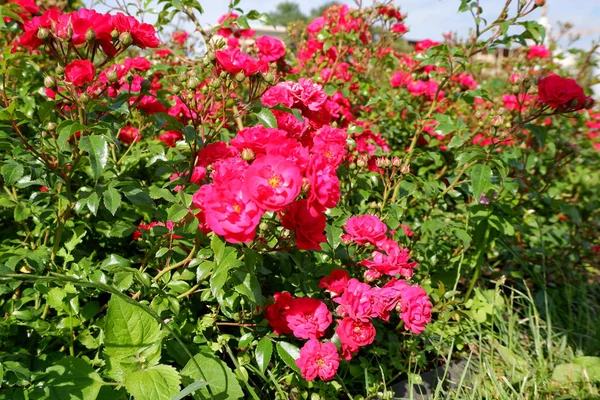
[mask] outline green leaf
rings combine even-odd
[[[167,211],[167,219],[170,221],[174,222],[178,222],[182,220],[189,212],[188,208],[180,204],[173,204]]]
[[[490,167],[486,165],[480,164],[476,164],[470,169],[472,181],[472,189],[474,197],[476,203],[478,203],[481,197],[482,193],[484,193],[491,184],[491,176],[492,172]]]
[[[2,168],[2,173],[5,183],[5,185],[10,186],[14,185],[16,182],[20,180],[24,173],[24,169],[22,165],[12,162],[10,162],[5,164]]]
[[[296,361],[300,356],[299,348],[292,344],[286,342],[280,341],[282,342],[277,342],[276,349],[277,347],[277,352],[279,356],[284,362],[287,366],[291,368],[298,373],[302,373],[296,364]]]
[[[560,384],[568,384],[581,382],[583,379],[583,372],[584,368],[582,365],[571,363],[559,364],[561,365],[556,366],[552,374],[552,380]]]
[[[333,251],[335,251],[339,246],[341,242],[342,230],[340,227],[332,226],[334,225],[327,224],[325,230],[326,232],[327,242]]]
[[[128,373],[125,378],[125,387],[129,393],[137,400],[170,400],[179,393],[180,385],[180,377],[176,369],[170,366],[164,365],[157,365],[147,369]]]
[[[104,204],[109,211],[114,216],[121,204],[121,196],[119,192],[114,188],[110,188],[104,192],[103,196]]]
[[[96,399],[103,384],[103,380],[100,376],[88,363],[81,359],[73,357],[66,357],[55,363],[46,369],[46,383],[49,390],[49,394],[48,399],[54,399],[58,400],[71,399],[92,400]]]
[[[108,304],[108,310],[106,318],[106,325],[104,342],[106,353],[112,358],[129,362],[144,361],[151,363],[155,361],[158,362],[157,355],[160,355],[161,339],[161,332],[159,323],[148,314],[136,306],[125,301],[118,297],[113,295]]]
[[[86,202],[87,206],[91,213],[95,216],[97,213],[98,208],[100,203],[100,199],[97,193],[93,192],[86,198]]]
[[[108,162],[108,144],[106,139],[104,136],[96,135],[91,136],[85,136],[80,139],[79,146],[80,149],[88,153],[90,159],[90,163],[92,170],[93,176],[97,181],[102,174]]]
[[[57,144],[60,151],[64,151],[66,147],[68,140],[77,132],[81,132],[85,130],[86,126],[72,120],[65,120],[58,124],[56,130],[57,140]]]
[[[261,372],[265,372],[271,359],[272,354],[273,350],[273,346],[271,341],[268,337],[264,337],[264,338],[260,340],[257,346],[255,353],[255,358]]]
[[[181,372],[182,375],[193,379],[197,381],[200,380],[208,382],[208,388],[203,388],[196,392],[196,397],[202,399],[210,399],[212,398],[222,400],[243,398],[244,394],[234,373],[223,361],[211,354],[202,352],[195,355],[194,359],[189,361],[185,366]],[[195,360],[202,372],[202,374],[198,369],[193,360]],[[209,388],[212,396],[208,393]]]
[[[205,387],[209,385],[206,381],[198,380],[187,386],[176,395],[172,400],[181,400],[194,393],[200,389]]]
[[[269,128],[277,128],[277,121],[274,115],[270,110],[266,108],[262,108],[259,112],[255,114],[259,121],[264,127]]]

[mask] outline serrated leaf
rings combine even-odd
[[[46,369],[45,385],[49,391],[47,399],[62,400],[66,399],[93,400],[97,398],[99,392],[103,385],[103,381],[99,374],[86,362],[81,359],[73,357],[66,357],[55,363]]]
[[[298,373],[302,373],[296,364],[296,360],[300,357],[300,353],[299,348],[292,344],[286,342],[280,341],[282,342],[277,342],[276,349],[277,347],[277,352],[279,356],[284,362],[287,366],[291,368]]]
[[[102,174],[108,162],[108,144],[106,139],[104,136],[96,135],[91,136],[85,136],[80,139],[79,144],[79,148],[87,153],[90,160],[90,164],[94,178],[98,180]]]
[[[159,323],[148,314],[134,305],[129,303],[118,297],[113,295],[108,304],[108,310],[106,318],[106,325],[104,342],[105,346],[105,350],[109,357],[130,362],[134,362],[143,358],[150,364],[159,362],[156,356],[160,354],[161,338],[161,332]]]
[[[475,202],[479,202],[481,196],[490,185],[491,183],[491,177],[492,173],[491,168],[487,165],[480,164],[476,164],[470,169],[472,182],[472,189],[475,201]]]
[[[2,173],[5,183],[5,185],[10,186],[14,185],[22,177],[24,173],[24,169],[22,165],[17,163],[11,162],[5,164],[2,168]]]
[[[259,112],[255,114],[259,121],[264,127],[269,128],[277,128],[277,121],[274,115],[270,110],[266,108],[262,108]]]
[[[261,372],[265,372],[271,359],[273,350],[273,346],[271,341],[268,337],[264,337],[264,338],[260,340],[257,346],[255,353],[255,358]]]
[[[207,388],[203,388],[197,391],[195,396],[200,399],[209,399],[213,398],[222,400],[243,398],[244,394],[235,374],[223,361],[211,354],[202,352],[195,355],[193,360],[190,360],[185,366],[181,372],[182,375],[196,380],[201,380],[207,382],[211,392],[212,396],[208,392]],[[196,362],[200,368],[201,372],[197,369]]]
[[[180,385],[180,377],[176,369],[170,366],[164,365],[157,365],[146,369],[128,373],[125,377],[125,387],[129,393],[137,400],[170,400],[179,393]]]
[[[121,196],[119,192],[114,188],[110,188],[104,192],[103,197],[105,207],[109,210],[114,217],[117,211],[121,204]]]

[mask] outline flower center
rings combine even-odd
[[[317,359],[316,362],[319,367],[323,367],[325,364],[324,360],[322,359]]]
[[[268,181],[269,185],[273,188],[279,187],[281,183],[281,179],[279,176],[275,175],[273,175]]]
[[[234,211],[237,213],[239,213],[241,210],[241,208],[239,204],[235,204],[233,207]]]

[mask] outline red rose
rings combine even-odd
[[[219,65],[226,71],[233,74],[243,72],[245,76],[249,76],[255,73],[259,70],[259,63],[249,55],[239,50],[239,48],[230,48],[225,50],[220,50],[215,52],[216,59]]]
[[[75,60],[65,67],[65,75],[66,81],[71,83],[76,86],[83,86],[84,84],[92,82],[94,79],[96,71],[94,65],[88,60]]]
[[[546,104],[555,109],[579,109],[583,107],[587,99],[584,92],[583,88],[579,86],[574,79],[567,79],[556,75],[552,75],[542,79],[538,87],[538,91],[539,101]]]
[[[292,333],[292,329],[288,326],[288,322],[286,320],[286,314],[291,307],[293,298],[289,292],[279,292],[274,295],[275,302],[266,308],[265,317],[270,325],[273,329],[274,333],[279,335]]]
[[[344,291],[347,285],[350,278],[348,274],[345,270],[336,269],[327,277],[322,277],[319,284],[319,288],[325,289],[330,292],[332,297],[340,296]]]
[[[360,347],[368,345],[372,343],[375,337],[376,331],[372,323],[368,321],[362,321],[349,317],[345,317],[339,321],[336,332],[339,337],[342,344],[342,354],[345,355],[349,353],[354,353],[358,351]]]
[[[320,243],[326,242],[326,237],[324,233],[326,225],[326,216],[321,213],[313,214],[306,199],[302,199],[292,203],[286,208],[285,213],[281,219],[281,224],[286,228],[295,232],[297,247],[302,250],[321,250]]]
[[[125,126],[127,127],[122,128],[119,132],[119,133],[118,137],[120,141],[126,144],[130,144],[136,142],[138,142],[141,138],[141,136],[138,129],[130,126],[130,125]]]
[[[157,48],[160,42],[156,34],[154,26],[146,23],[141,23],[131,16],[127,16],[121,13],[119,13],[113,17],[114,26],[116,30],[122,33],[127,32],[131,34],[133,44],[143,49],[147,48]]]

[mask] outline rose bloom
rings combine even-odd
[[[391,28],[391,31],[395,33],[402,34],[408,32],[408,29],[404,24],[400,23],[396,23],[398,24],[394,24]]]
[[[426,40],[419,41],[415,46],[415,51],[418,52],[422,52],[428,49],[428,48],[436,46],[440,44],[439,42],[430,40],[431,39],[424,39]]]
[[[583,107],[587,99],[583,89],[574,79],[569,79],[563,78],[557,75],[551,75],[541,80],[538,87],[538,93],[539,101],[556,109],[577,109]]]
[[[300,169],[293,163],[286,160],[283,156],[273,155],[266,155],[258,158],[247,170],[245,176],[245,183],[246,189],[251,198],[262,208],[266,210],[278,211],[294,200],[299,195],[302,185],[302,177],[300,173]]]
[[[267,36],[263,36],[255,40],[256,46],[262,59],[270,62],[275,61],[279,59],[285,55],[285,48],[283,43],[281,40],[273,38]]]
[[[177,31],[172,33],[172,37],[173,41],[177,42],[178,44],[183,45],[189,36],[189,35],[187,32],[183,31]]]
[[[315,339],[310,339],[300,350],[300,356],[296,361],[296,365],[300,368],[303,377],[308,381],[314,380],[317,376],[325,381],[333,379],[339,366],[340,358],[336,346],[330,342],[322,343]]]
[[[292,301],[290,309],[286,313],[285,317],[289,327],[297,338],[308,339],[322,337],[332,321],[332,315],[325,304],[318,300],[310,298],[296,298]]]
[[[342,294],[346,288],[346,287],[350,278],[348,274],[345,270],[336,269],[327,277],[322,277],[319,284],[319,288],[327,290],[331,295],[331,297],[336,297]]]
[[[540,58],[544,59],[549,57],[549,51],[545,46],[541,45],[531,45],[529,49],[527,56],[527,59]]]
[[[112,17],[115,29],[120,32],[123,33],[127,32],[131,34],[133,40],[133,44],[143,49],[147,48],[157,48],[160,42],[153,25],[146,23],[141,23],[131,16],[127,16],[122,13],[118,13]]]
[[[274,294],[275,302],[266,308],[265,317],[272,328],[275,334],[279,335],[292,333],[292,329],[290,329],[286,320],[286,314],[291,306],[293,298],[289,292],[279,292]]]
[[[280,217],[281,223],[284,228],[294,231],[296,238],[296,244],[299,250],[314,250],[321,251],[320,243],[326,242],[326,237],[324,233],[326,225],[326,216],[322,213],[312,213],[310,208],[306,199],[302,199],[292,203],[286,208],[282,217]]]
[[[341,197],[340,188],[340,183],[336,172],[336,168],[330,164],[325,156],[317,154],[311,158],[307,172],[307,177],[310,183],[308,198],[310,206],[316,212],[321,212],[328,208],[334,208]]]
[[[385,305],[379,297],[378,292],[379,288],[372,287],[368,284],[361,282],[354,278],[348,281],[346,288],[341,296],[333,299],[336,303],[341,304],[338,308],[338,314],[345,315],[364,321],[368,321],[372,318],[378,317],[381,313],[382,309]]]
[[[207,225],[217,234],[224,237],[229,243],[250,242],[254,239],[256,233],[256,229],[264,212],[250,197],[240,180],[231,180],[225,184],[217,186],[211,185],[205,185],[200,188],[203,195],[202,203],[203,203],[206,220]]]
[[[127,127],[122,128],[119,132],[119,133],[118,137],[120,141],[126,144],[129,144],[140,141],[141,137],[141,134],[140,134],[138,129],[130,126],[130,125],[125,126]]]
[[[219,50],[215,52],[216,59],[219,65],[226,71],[233,74],[243,72],[245,76],[250,76],[259,70],[259,63],[249,55],[239,50],[239,48],[229,48],[224,50]]]
[[[352,353],[356,353],[359,349],[361,347],[371,344],[374,340],[376,331],[373,325],[370,321],[362,321],[354,319],[350,317],[345,317],[338,322],[338,327],[336,328],[336,332],[342,344],[342,354],[347,361],[352,357]]]
[[[96,72],[94,65],[88,60],[75,60],[65,67],[65,80],[71,83],[75,86],[83,86],[84,84],[92,82],[94,79]]]
[[[386,235],[388,228],[376,215],[362,215],[348,218],[343,228],[348,233],[342,236],[342,238],[345,242],[354,242],[360,245],[370,243],[374,245],[386,239]]]
[[[158,136],[158,140],[162,141],[164,144],[170,147],[175,147],[177,141],[183,138],[183,136],[181,132],[173,130],[171,130],[163,133],[162,135]]]
[[[424,289],[418,286],[407,286],[402,290],[401,303],[401,317],[404,322],[406,329],[416,334],[419,334],[425,330],[426,326],[431,320],[431,313],[432,305]]]

